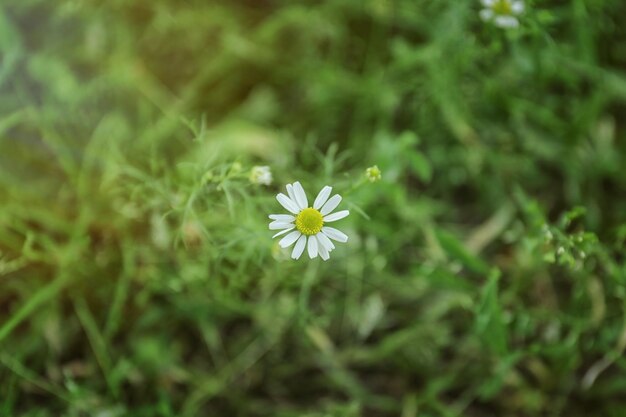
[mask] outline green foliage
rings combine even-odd
[[[518,30],[502,30],[479,19],[480,1],[370,0],[285,1],[63,0],[6,0],[0,8],[0,416],[299,416],[322,417],[387,416],[620,416],[624,414],[626,327],[626,71],[626,5],[620,0],[528,1]],[[285,184],[299,179],[310,193],[330,183],[352,213],[340,226],[351,239],[337,248],[329,261],[292,259],[271,240],[267,215],[281,210],[273,197]],[[249,182],[251,168],[270,165],[275,183],[268,187]],[[364,172],[375,164],[383,175],[371,183]]]

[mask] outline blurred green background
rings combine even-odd
[[[622,0],[572,0],[528,1],[518,30],[502,30],[479,20],[480,2],[448,0],[186,0],[5,0],[0,3],[0,416],[279,416],[283,417],[422,416],[626,416],[626,254],[626,3]],[[272,242],[266,215],[283,211],[273,197],[289,182],[300,180],[311,197],[325,184],[333,185],[353,214],[338,225],[351,239],[332,253],[330,261],[291,259]],[[251,184],[247,174],[253,165],[270,165],[275,183],[268,187]],[[364,169],[375,164],[383,170],[382,182],[364,182]]]

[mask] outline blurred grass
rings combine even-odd
[[[626,7],[621,0],[528,1],[520,31],[503,32],[478,20],[479,2],[406,0],[250,1],[222,2],[186,1],[6,0],[0,8],[0,415],[15,416],[416,416],[623,416],[626,412],[625,320],[626,162]],[[353,213],[342,225],[351,241],[335,250],[330,261],[289,261],[270,239],[266,216],[279,208],[273,197],[283,184],[300,179],[309,191],[331,183]],[[276,184],[267,189],[247,183],[247,173],[252,165],[271,165]],[[359,186],[365,168],[376,163],[383,171],[383,182]]]

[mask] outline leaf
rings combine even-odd
[[[451,257],[459,261],[472,272],[485,275],[489,272],[490,268],[481,258],[472,254],[463,244],[463,243],[450,233],[439,229],[435,230],[435,235],[442,249]]]
[[[377,293],[376,293],[369,296],[363,303],[360,321],[358,325],[358,331],[359,335],[362,339],[366,339],[369,336],[379,323],[383,317],[385,312],[385,306],[381,296]]]
[[[423,182],[428,183],[432,180],[432,168],[430,163],[426,157],[420,152],[412,152],[408,154],[410,161],[410,166],[413,171]]]
[[[500,302],[498,296],[498,283],[500,272],[494,269],[490,274],[487,284],[484,286],[480,302],[477,309],[475,326],[476,331],[485,347],[501,357],[508,353],[507,341],[508,337],[507,330],[503,317]]]

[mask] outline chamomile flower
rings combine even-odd
[[[284,236],[278,243],[283,249],[295,245],[291,255],[292,259],[299,259],[306,248],[310,258],[312,259],[319,255],[324,260],[328,260],[330,252],[336,248],[331,240],[343,243],[347,242],[348,236],[336,229],[325,225],[349,216],[349,210],[343,210],[332,213],[343,199],[337,194],[330,196],[333,187],[327,186],[323,187],[310,207],[303,186],[298,182],[286,186],[288,196],[280,192],[276,197],[278,201],[290,214],[273,214],[268,217],[273,220],[269,225],[269,230],[281,230],[272,237]]]
[[[251,170],[249,179],[253,184],[264,185],[270,185],[272,182],[272,175],[271,170],[269,166],[254,166]]]
[[[492,21],[497,26],[503,28],[515,28],[519,26],[519,21],[517,17],[523,13],[524,9],[524,2],[521,0],[481,0],[481,2],[484,7],[480,12],[480,16],[483,21]]]

